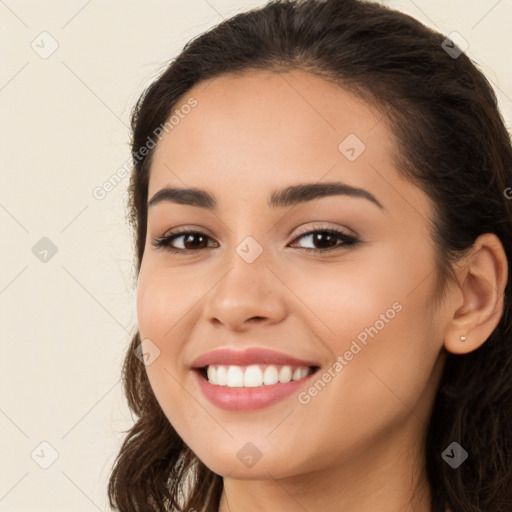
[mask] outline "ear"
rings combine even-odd
[[[457,354],[468,353],[478,348],[487,340],[498,324],[503,313],[504,305],[504,291],[507,283],[508,273],[508,264],[505,252],[500,240],[495,234],[487,233],[476,238],[470,254],[463,258],[463,262],[456,272],[458,277],[459,287],[456,292],[457,297],[456,308],[448,322],[445,334],[444,346],[449,352]],[[465,341],[461,341],[461,336],[465,336]]]

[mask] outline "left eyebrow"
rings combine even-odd
[[[376,204],[379,208],[384,209],[382,205],[371,193],[364,189],[352,186],[338,181],[338,182],[307,184],[296,185],[288,187],[279,191],[276,191],[272,194],[268,204],[272,207],[284,207],[324,197],[336,195],[342,195],[366,199]]]
[[[382,205],[371,193],[364,189],[352,186],[338,181],[339,182],[303,184],[290,186],[272,193],[268,201],[268,205],[273,208],[281,208],[329,196],[340,195],[366,199],[373,203],[383,210],[385,209]],[[195,188],[165,187],[158,191],[151,199],[148,203],[148,209],[161,202],[166,201],[203,208],[209,210],[215,210],[217,206],[217,202],[214,196],[204,190]]]

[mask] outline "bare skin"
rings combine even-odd
[[[149,208],[147,241],[138,282],[137,310],[141,339],[149,339],[161,352],[146,369],[157,400],[176,431],[208,467],[225,478],[219,512],[375,512],[430,512],[430,494],[423,467],[423,439],[447,352],[468,353],[484,343],[501,319],[508,267],[502,245],[494,235],[486,234],[478,238],[471,253],[456,267],[458,286],[450,286],[440,304],[434,302],[434,249],[426,226],[434,208],[424,192],[399,176],[391,157],[394,141],[381,112],[338,87],[300,70],[281,74],[259,72],[223,76],[192,88],[175,108],[194,96],[198,105],[158,142],[152,163],[148,199],[167,186],[204,189],[216,198],[215,210],[165,201]],[[317,361],[322,376],[371,325],[378,330],[324,387],[312,397],[305,386],[302,402],[297,394],[264,408],[251,411],[227,411],[212,404],[201,393],[190,367],[195,358],[218,347],[267,347],[298,358]],[[273,191],[297,184],[343,182],[370,192],[383,207],[363,197],[332,195],[289,206],[272,208],[267,202]],[[307,231],[333,229],[356,236],[360,243],[350,247],[332,237],[329,252],[305,252],[305,248],[324,248]],[[151,243],[176,228],[201,231],[204,238],[177,237],[170,248],[199,250],[176,255]],[[263,251],[251,264],[237,254],[237,247],[250,235]],[[236,454],[250,441],[262,455],[258,462],[249,468]],[[338,146],[350,134],[355,134],[366,149],[343,154]]]

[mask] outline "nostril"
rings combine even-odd
[[[249,321],[256,321],[263,320],[266,318],[259,316],[255,316],[251,318],[250,317]]]

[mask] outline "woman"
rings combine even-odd
[[[132,117],[134,167],[130,187],[130,211],[136,239],[138,330],[125,357],[124,382],[129,406],[138,418],[122,445],[109,482],[109,499],[116,510],[167,510],[221,512],[283,511],[406,512],[503,512],[512,510],[512,349],[508,265],[512,252],[512,148],[491,86],[463,52],[453,42],[406,15],[375,3],[356,0],[277,1],[229,19],[193,40],[139,99]]]

